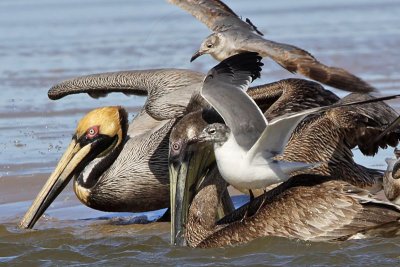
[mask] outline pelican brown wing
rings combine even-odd
[[[48,92],[49,98],[55,100],[71,94],[86,93],[93,97],[105,96],[110,93],[119,92],[129,95],[138,95],[149,96],[145,105],[146,111],[155,119],[160,120],[173,118],[181,114],[186,108],[192,94],[199,91],[204,75],[198,72],[182,69],[154,69],[150,70],[139,70],[102,73],[83,76],[64,81],[53,86]]]
[[[249,204],[238,209],[223,219],[218,223],[222,229],[216,231],[200,243],[198,247],[217,247],[244,243],[262,236],[280,236],[305,240],[320,241],[345,240],[357,234],[379,234],[377,227],[381,227],[382,231],[386,231],[385,225],[389,223],[397,223],[400,218],[400,210],[398,206],[382,202],[369,196],[367,191],[360,189],[342,181],[332,180],[326,177],[309,175],[294,177],[272,190],[257,198]],[[259,210],[254,216],[242,219],[246,209]]]
[[[400,120],[400,116],[398,116],[398,118],[393,121],[385,130],[380,133],[378,137],[377,137],[372,141],[375,143],[380,142],[381,139],[386,137],[386,135],[394,131],[398,133],[399,131]],[[396,150],[395,151],[396,153]]]
[[[310,163],[319,162],[320,164],[311,171],[314,173],[332,176],[349,182],[355,185],[369,188],[374,192],[381,189],[382,179],[382,172],[377,170],[366,168],[354,162],[351,149],[358,146],[364,155],[373,155],[380,147],[395,146],[400,139],[398,132],[398,127],[388,132],[377,142],[373,142],[374,138],[384,131],[389,126],[391,122],[397,118],[398,114],[384,102],[377,102],[367,104],[348,107],[338,107],[319,114],[313,114],[304,119],[294,131],[287,144],[282,155],[277,156],[278,160],[297,161],[302,160]],[[367,95],[352,94],[339,101],[342,103],[362,100],[373,99],[372,97]]]
[[[127,94],[142,95],[162,94],[164,92],[168,92],[185,87],[197,82],[201,82],[205,75],[198,72],[182,69],[152,69],[150,70],[143,70],[121,71],[94,74],[82,76],[64,81],[52,86],[48,92],[48,97],[53,100],[56,100],[71,94],[86,93],[94,97],[104,96],[109,93],[115,92],[119,92]]]
[[[398,123],[399,114],[392,108],[384,102],[376,102],[357,106],[338,108],[330,111],[327,115],[341,127],[346,129],[345,136],[346,142],[350,148],[358,147],[363,154],[372,156],[376,154],[379,148],[387,148],[387,146],[395,147],[400,140],[400,126]],[[375,98],[369,95],[353,93],[347,96],[337,103],[344,103],[352,101],[360,101]],[[379,139],[374,139],[379,135]]]

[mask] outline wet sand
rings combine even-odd
[[[394,265],[400,263],[398,239],[357,240],[336,244],[300,242],[276,238],[261,239],[240,247],[206,251],[170,247],[169,242],[169,224],[154,223],[143,225],[131,224],[138,215],[137,222],[147,221],[141,214],[105,213],[87,208],[78,201],[69,185],[46,212],[33,231],[19,230],[16,225],[23,215],[53,169],[70,140],[78,120],[87,112],[96,107],[121,104],[128,108],[131,119],[144,102],[146,98],[114,94],[96,101],[85,95],[69,96],[56,102],[47,99],[47,90],[55,83],[75,76],[108,71],[175,67],[192,69],[205,72],[217,63],[210,57],[204,56],[189,64],[189,59],[203,38],[210,33],[206,27],[181,10],[163,1],[57,1],[43,0],[32,2],[24,0],[15,2],[6,0],[0,2],[0,36],[4,39],[0,43],[0,169],[0,263],[23,265],[31,263],[43,265],[90,264],[109,266],[115,264],[140,263],[144,264],[231,265],[261,264],[282,265],[344,264],[359,265]],[[275,41],[286,42],[306,49],[326,64],[342,67],[360,76],[379,89],[378,96],[399,93],[400,75],[398,69],[400,38],[400,3],[396,1],[332,1],[328,3],[312,0],[297,2],[288,0],[275,3],[258,0],[251,5],[246,1],[233,0],[228,2],[232,9],[245,18],[249,17],[267,37]],[[264,60],[265,66],[260,80],[254,84],[260,84],[294,76],[268,60]],[[367,158],[354,151],[357,161],[367,166],[382,169],[386,167],[384,158],[392,156],[392,149],[382,151],[373,158]],[[144,214],[151,220],[161,215],[162,210]],[[390,101],[390,105],[400,112],[400,101]],[[345,92],[334,90],[341,97]]]

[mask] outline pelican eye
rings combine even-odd
[[[95,138],[99,133],[99,126],[92,126],[94,127],[90,127],[86,132],[86,138],[91,139]]]
[[[181,148],[180,144],[178,142],[174,142],[172,145],[173,150],[177,151],[178,150]]]

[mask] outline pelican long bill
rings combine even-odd
[[[60,160],[57,166],[39,193],[20,223],[20,227],[25,228],[32,228],[36,222],[69,182],[73,175],[73,173],[82,161],[91,151],[91,146],[90,144],[83,147],[73,137],[73,140]]]
[[[122,136],[124,131],[121,125],[125,125],[126,121],[126,112],[120,107],[105,107],[100,109],[96,109],[88,113],[79,123],[75,134],[70,144],[51,175],[22,219],[20,223],[20,228],[32,228],[37,221],[44,212],[65,187],[74,175],[80,175],[85,167],[96,158],[99,159],[91,167],[87,174],[95,168],[94,165],[99,165],[98,171],[104,171],[107,165],[101,163],[111,157],[117,155],[121,147],[123,137]],[[80,190],[74,189],[78,196],[82,189],[88,190],[96,183],[97,179],[92,177],[82,177],[83,184],[80,185]],[[80,200],[84,199],[87,204],[89,201],[86,196],[81,195]],[[100,164],[103,170],[100,169]]]
[[[171,201],[171,244],[179,246],[185,246],[184,227],[187,221],[188,210],[197,188],[199,188],[207,172],[205,172],[215,160],[212,146],[208,145],[205,145],[200,147],[196,146],[196,152],[189,148],[185,154],[178,158],[174,159],[170,158],[169,165]]]

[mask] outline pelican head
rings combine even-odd
[[[181,119],[174,127],[171,132],[170,139],[169,161],[171,204],[171,244],[183,246],[185,244],[184,231],[184,225],[186,224],[189,206],[202,182],[207,174],[207,171],[215,165],[215,159],[212,144],[208,142],[199,142],[198,137],[209,123],[212,123],[223,120],[214,111],[208,110],[199,110],[188,114]]]
[[[44,212],[64,188],[73,176],[74,178],[74,190],[79,200],[90,207],[91,197],[91,188],[98,182],[98,178],[118,155],[122,148],[127,133],[128,123],[128,117],[126,112],[122,107],[116,106],[96,109],[91,111],[83,118],[79,122],[70,144],[51,175],[32,204],[19,224],[23,228],[32,228],[36,222]]]
[[[198,51],[194,53],[190,60],[191,62],[202,55],[207,54],[209,54],[217,60],[221,61],[227,58],[232,55],[228,52],[234,51],[233,49],[228,51],[226,46],[232,46],[233,44],[228,43],[223,32],[218,32],[220,33],[214,33],[210,35],[202,42]]]

